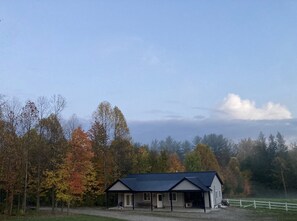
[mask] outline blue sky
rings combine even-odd
[[[67,99],[67,107],[63,113],[66,118],[75,113],[79,117],[88,119],[101,101],[108,101],[121,109],[129,122],[145,121],[182,120],[191,121],[215,119],[255,121],[260,120],[286,120],[295,119],[297,114],[297,1],[202,1],[146,0],[124,1],[117,0],[95,1],[82,0],[56,1],[19,1],[1,0],[0,5],[0,93],[10,97],[17,97],[22,101],[55,94],[60,94]]]

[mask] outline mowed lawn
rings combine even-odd
[[[37,215],[33,216],[29,216],[23,217],[24,216],[14,217],[8,217],[0,216],[0,220],[3,221],[22,221],[20,220],[29,221],[122,221],[119,219],[111,218],[94,216],[82,215],[68,215],[70,216],[65,215],[61,215],[57,216],[50,215],[48,216],[42,215],[38,216]]]
[[[267,220],[264,218],[274,218],[274,220],[279,221],[296,221],[297,219],[297,212],[289,212],[277,210],[257,209],[259,210],[254,210],[255,215],[258,217],[262,217],[264,221],[265,220]]]

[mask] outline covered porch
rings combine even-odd
[[[117,195],[118,202],[117,206],[112,208],[121,209],[129,209],[131,210],[138,209],[156,211],[175,211],[180,210],[185,211],[189,210],[190,211],[195,209],[197,210],[206,212],[207,210],[211,208],[210,192],[206,192],[201,190],[193,190],[189,191],[180,191],[158,192],[119,192],[107,193],[107,203],[112,193]],[[109,205],[106,206],[109,208]]]

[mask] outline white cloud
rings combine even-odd
[[[226,114],[229,118],[233,119],[250,120],[274,120],[291,119],[292,115],[290,111],[285,107],[280,104],[269,102],[262,107],[256,107],[255,102],[247,99],[246,100],[242,99],[238,95],[230,93],[224,100],[219,109]]]

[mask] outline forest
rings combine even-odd
[[[92,115],[92,121],[89,129],[85,130],[79,125],[78,119],[74,116],[67,121],[62,118],[62,113],[67,101],[60,95],[55,95],[49,98],[40,96],[36,101],[29,100],[23,104],[15,99],[7,100],[5,96],[0,96],[0,212],[7,214],[24,213],[31,208],[39,210],[41,206],[51,206],[53,211],[58,207],[69,207],[73,205],[80,206],[102,206],[106,203],[104,190],[116,180],[130,173],[151,173],[216,170],[224,182],[224,196],[261,196],[272,193],[277,194],[281,197],[296,197],[297,181],[297,145],[293,143],[288,144],[281,133],[266,135],[260,132],[257,139],[247,138],[235,142],[219,134],[208,134],[196,137],[191,141],[177,141],[169,136],[163,140],[154,140],[148,145],[133,142],[126,119],[120,109],[106,101],[100,103]]]

